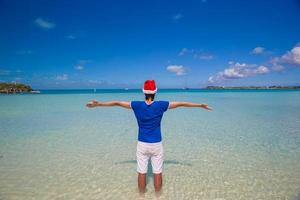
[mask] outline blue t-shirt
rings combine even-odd
[[[161,130],[160,126],[162,117],[164,112],[168,109],[169,105],[169,101],[155,101],[149,105],[144,101],[131,101],[131,107],[133,110],[135,114],[138,124],[139,128],[138,139],[139,141],[149,143],[153,143],[160,142],[162,139],[161,134]]]

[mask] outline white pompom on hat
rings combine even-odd
[[[155,94],[157,92],[157,88],[156,85],[155,80],[146,80],[144,84],[143,93],[146,94]]]

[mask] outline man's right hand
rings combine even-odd
[[[202,104],[202,106],[201,107],[210,111],[212,111],[212,108],[207,105],[209,104]]]
[[[89,102],[85,105],[89,108],[93,108],[96,107],[98,102],[95,100],[93,100]]]

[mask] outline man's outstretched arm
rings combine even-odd
[[[92,108],[100,106],[118,106],[126,108],[131,109],[130,102],[122,101],[114,101],[102,102],[93,100],[93,101],[88,102],[86,105],[88,108]]]
[[[179,107],[198,107],[206,109],[211,111],[213,109],[207,105],[209,104],[200,103],[184,102],[170,102],[169,109],[171,109]]]

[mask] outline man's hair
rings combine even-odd
[[[151,99],[153,101],[155,97],[155,94],[145,94],[145,99],[147,100]]]

